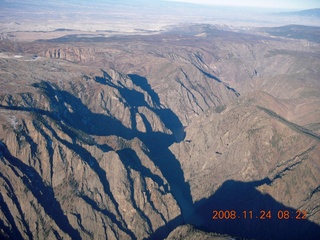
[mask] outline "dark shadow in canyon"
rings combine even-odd
[[[229,86],[227,86],[229,85],[221,81],[222,80],[217,77],[205,71],[199,67],[195,65],[194,65],[196,68],[206,76],[209,78],[214,80],[218,82],[223,84],[227,89],[231,91],[238,97],[241,95],[240,93],[236,91],[237,90],[233,88]]]
[[[160,106],[160,99],[157,93],[153,90],[148,82],[148,80],[144,77],[140,76],[136,74],[130,74],[128,75],[135,85],[141,87],[141,89],[142,89],[147,92],[152,99],[153,102],[158,106]]]
[[[319,239],[320,233],[320,226],[306,219],[302,219],[303,214],[298,212],[306,209],[294,209],[286,206],[277,201],[267,194],[263,194],[255,188],[264,184],[270,184],[272,181],[267,178],[260,181],[244,182],[229,180],[225,181],[219,189],[211,197],[203,199],[193,205],[197,213],[202,216],[204,221],[194,225],[198,228],[207,232],[213,232],[221,234],[225,234],[239,238],[263,240],[276,239],[311,239],[309,240]],[[220,213],[221,220],[218,212],[217,219],[213,219],[215,211],[235,211],[236,215],[235,219],[225,219],[223,213]],[[288,210],[289,218],[282,214]],[[156,240],[158,231],[153,236]],[[162,229],[159,229],[159,235]],[[252,210],[252,218],[250,212]],[[271,215],[267,215],[269,211]]]
[[[0,238],[3,239],[13,239],[22,240],[23,238],[21,234],[22,233],[20,233],[9,208],[2,196],[0,193],[0,205],[2,213],[4,214],[7,220],[11,225],[12,226],[8,226],[8,223],[4,224],[4,223],[1,219],[0,222],[0,229],[3,231],[0,231]],[[33,236],[28,233],[26,234],[30,237]]]
[[[167,180],[170,186],[170,191],[173,195],[181,209],[184,218],[188,218],[191,214],[194,214],[192,208],[192,199],[189,184],[185,182],[184,175],[180,163],[170,151],[169,146],[178,141],[178,142],[183,140],[185,135],[182,124],[178,118],[172,110],[159,107],[156,105],[160,105],[160,99],[156,92],[150,86],[147,79],[138,75],[130,75],[134,84],[135,84],[148,93],[156,107],[152,108],[146,101],[143,93],[139,92],[134,89],[129,89],[123,86],[119,81],[117,86],[109,77],[104,77],[104,80],[100,79],[100,84],[104,84],[117,89],[120,93],[122,97],[131,109],[131,116],[138,107],[145,107],[154,112],[158,116],[168,129],[175,134],[167,134],[160,132],[151,131],[150,127],[148,128],[146,133],[140,132],[135,129],[130,129],[126,128],[121,132],[116,131],[112,134],[129,139],[137,137],[146,145],[150,152],[145,152],[148,156],[159,168],[162,174]],[[75,104],[79,105],[84,104],[77,98],[75,103],[68,101],[68,104],[72,106]],[[98,133],[95,135],[107,135],[111,133],[103,132],[103,126],[101,126]],[[92,134],[82,127],[81,130],[89,134]],[[134,161],[136,155],[132,155],[130,161]],[[90,117],[90,113],[86,110],[85,114]],[[139,171],[143,174],[144,170],[140,167]],[[88,118],[93,120],[97,116],[93,116]],[[66,98],[75,98],[74,96],[70,95]],[[86,109],[86,105],[82,107]],[[117,128],[121,130],[121,126]],[[104,124],[107,123],[105,119]],[[107,115],[105,118],[109,118]]]
[[[148,156],[159,168],[164,177],[166,178],[170,186],[170,190],[180,207],[183,214],[183,218],[187,218],[191,215],[192,211],[191,207],[192,203],[192,199],[189,184],[185,182],[183,171],[179,162],[168,148],[175,142],[183,141],[185,135],[183,129],[183,125],[171,109],[155,108],[151,108],[144,98],[143,94],[134,90],[118,87],[118,89],[121,94],[126,100],[129,106],[136,106],[134,107],[145,106],[157,114],[166,127],[170,129],[173,135],[164,134],[160,132],[147,131],[146,133],[136,132],[138,138],[146,145],[150,152],[145,152]],[[156,92],[150,86],[147,79],[138,75],[129,75],[135,85],[140,87],[147,92],[151,99],[157,106],[160,105],[160,99]],[[141,94],[140,100],[137,95]],[[180,135],[174,134],[180,132]],[[131,93],[133,90],[135,93]]]
[[[170,186],[170,190],[180,207],[184,218],[190,215],[192,211],[191,207],[192,203],[192,199],[189,184],[185,182],[184,175],[180,163],[170,151],[169,146],[178,141],[178,142],[183,140],[185,135],[182,124],[172,110],[159,107],[151,108],[149,104],[145,100],[143,93],[134,90],[130,90],[124,87],[116,87],[128,104],[129,106],[137,108],[141,106],[146,107],[155,113],[173,134],[166,134],[159,132],[150,131],[151,129],[145,133],[139,132],[134,129],[132,130],[141,141],[146,145],[150,152],[145,152],[148,156],[159,168],[162,174],[166,179]],[[147,92],[153,102],[156,106],[160,105],[160,99],[156,92],[150,86],[147,79],[138,75],[130,75],[130,77],[133,81],[133,83]],[[135,157],[131,155],[132,161]]]
[[[144,94],[134,89],[129,89],[122,85],[123,84],[119,81],[115,85],[115,80],[111,79],[110,75],[104,71],[103,72],[104,77],[95,77],[95,81],[101,84],[110,86],[118,90],[123,98],[125,99],[128,106],[130,108],[131,116],[135,116],[138,107],[145,107],[157,114],[168,129],[170,129],[174,136],[174,141],[179,142],[183,140],[185,136],[184,129],[182,124],[177,116],[171,109],[163,108],[161,104],[160,99],[158,95],[152,88],[145,77],[140,76],[136,74],[130,74],[128,75],[134,84],[139,87],[149,95],[154,106],[155,107],[151,107],[149,103],[146,102]],[[133,123],[131,126],[136,127],[135,119],[131,119]],[[170,145],[173,143],[169,140]]]
[[[73,139],[78,138],[81,140],[88,140],[88,145],[91,138],[89,135],[105,136],[116,135],[128,139],[134,138],[134,136],[131,130],[122,125],[120,121],[107,115],[92,112],[88,107],[84,105],[80,99],[66,91],[54,89],[54,88],[50,83],[42,81],[42,82],[33,84],[34,87],[38,88],[47,99],[50,104],[51,111],[40,109],[35,107],[15,106],[4,106],[0,105],[0,108],[5,109],[30,112],[46,116],[53,120]],[[71,112],[67,106],[71,106],[72,110]]]
[[[306,219],[300,219],[303,217],[296,211],[301,211],[306,209],[295,209],[288,207],[277,201],[267,194],[263,194],[255,188],[264,184],[271,184],[271,180],[267,178],[259,181],[247,182],[242,182],[231,180],[226,181],[209,199],[204,199],[194,205],[198,213],[204,216],[205,222],[202,227],[206,230],[215,231],[228,234],[232,236],[257,239],[317,239],[320,235],[320,227]],[[238,217],[234,220],[213,220],[213,210],[235,210]],[[243,211],[252,211],[252,220],[247,215],[247,219],[244,219]],[[262,219],[263,212],[260,211],[271,212],[271,218]],[[282,214],[285,211],[288,211],[290,215],[287,220]]]
[[[168,185],[164,183],[163,179],[157,175],[153,174],[150,169],[142,165],[141,161],[137,155],[135,151],[129,148],[125,148],[116,152],[119,156],[122,162],[125,166],[141,173],[143,175],[142,176],[150,178],[159,185],[163,187],[165,192],[169,192]]]
[[[20,220],[22,224],[25,229],[25,232],[27,236],[32,236],[32,233],[28,224],[28,222],[25,217],[25,215],[16,195],[14,194],[15,190],[10,181],[7,177],[5,177],[0,171],[0,178],[5,182],[7,186],[6,188],[10,196],[12,201],[16,207],[16,208],[18,212],[21,217]],[[22,237],[19,232],[17,227],[15,224],[14,219],[8,206],[1,195],[0,193],[0,203],[1,209],[4,213],[6,217],[12,225],[12,231],[10,231],[10,227],[3,226],[2,227],[0,222],[0,229],[7,229],[6,233],[10,233],[11,237],[9,238],[14,239],[22,239]]]

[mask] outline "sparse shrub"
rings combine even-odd
[[[226,108],[226,106],[224,105],[220,105],[216,107],[215,110],[216,113],[220,113],[224,111]]]

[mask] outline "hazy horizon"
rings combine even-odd
[[[234,0],[226,0],[222,2],[219,0],[151,0],[117,0],[119,1],[111,0],[91,0],[93,1],[85,0],[71,0],[63,1],[59,0],[55,1],[48,1],[44,2],[39,0],[28,0],[24,1],[18,0],[0,0],[0,6],[3,4],[10,3],[37,4],[48,5],[60,3],[65,4],[75,4],[79,6],[83,5],[108,4],[126,4],[141,5],[141,7],[145,7],[147,5],[152,5],[158,2],[159,3],[164,2],[189,3],[198,5],[202,5],[228,7],[238,7],[261,8],[277,9],[298,10],[304,10],[309,9],[320,8],[320,1],[316,0],[308,0],[304,1],[298,0],[271,0],[267,1],[245,0],[240,1]]]
[[[162,1],[179,2],[190,3],[202,5],[224,6],[227,7],[240,7],[263,8],[276,9],[299,10],[303,10],[307,9],[320,8],[320,1],[314,0],[303,1],[299,0],[271,0],[267,1],[245,0],[240,1],[232,0],[227,0],[222,2],[218,0],[164,0]]]
[[[270,3],[256,5],[252,0],[246,0],[239,3],[230,0],[223,3],[226,6],[217,6],[212,4],[218,4],[218,0],[202,0],[198,1],[192,0],[122,0],[118,1],[114,0],[95,0],[91,1],[85,0],[54,1],[26,0],[27,1],[18,0],[6,1],[0,0],[0,32],[23,31],[51,31],[61,28],[85,31],[104,31],[127,32],[156,31],[163,30],[172,25],[196,23],[218,25],[227,25],[235,27],[270,27],[295,24],[299,25],[320,26],[319,17],[316,16],[278,14],[281,13],[287,13],[286,9],[293,8],[296,1],[290,3],[286,0],[281,2],[279,6],[284,8],[267,8],[269,7],[276,7]],[[317,6],[315,0],[310,0],[303,4],[303,8]],[[298,9],[291,11],[294,12],[298,11]]]

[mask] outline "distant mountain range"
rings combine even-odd
[[[305,16],[316,17],[320,17],[320,8],[317,8],[313,9],[309,9],[295,12],[283,13],[286,15],[296,15]]]
[[[286,26],[277,27],[265,28],[260,28],[261,30],[266,32],[273,36],[277,36],[296,39],[305,39],[312,42],[320,43],[320,27],[309,26],[295,25],[288,25]]]

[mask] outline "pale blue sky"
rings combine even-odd
[[[301,9],[320,8],[320,0],[222,0],[168,0],[167,1],[185,2],[201,4],[219,5],[224,6],[232,6],[239,7],[237,6],[252,7],[271,8],[292,9]]]

